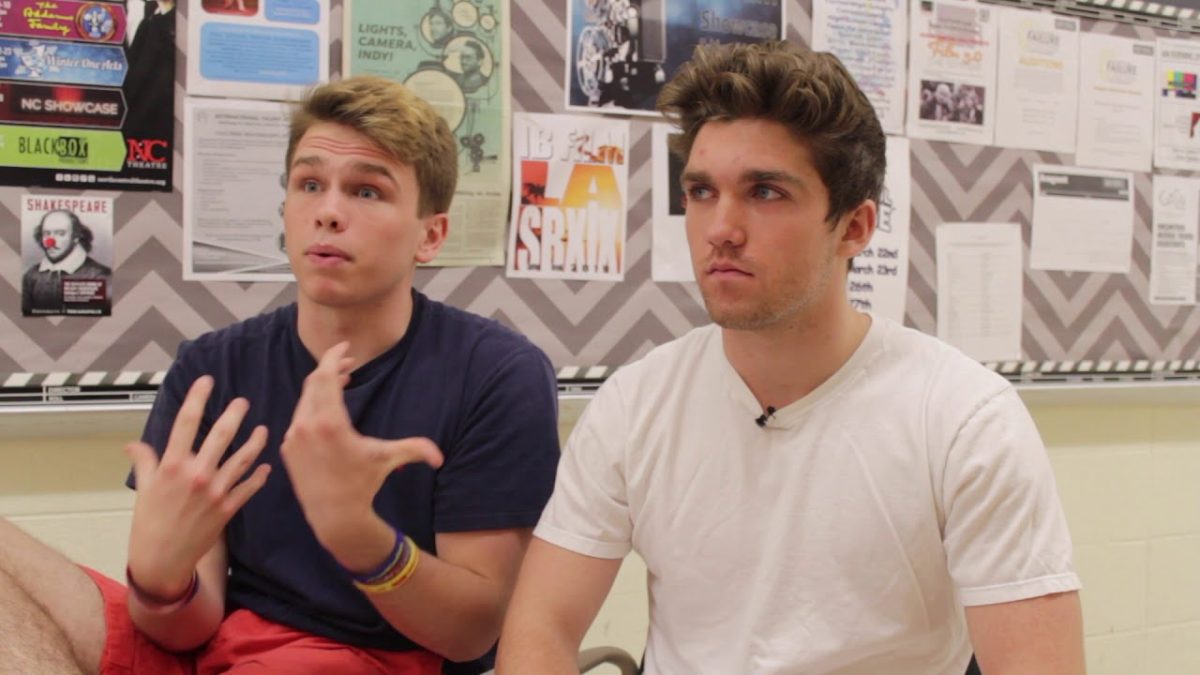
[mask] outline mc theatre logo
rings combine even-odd
[[[126,142],[128,150],[125,164],[126,168],[149,169],[160,169],[165,170],[167,167],[168,145],[167,141],[159,139],[142,140],[127,138]]]

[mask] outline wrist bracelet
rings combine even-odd
[[[383,578],[399,564],[404,554],[405,536],[397,529],[393,527],[395,541],[391,551],[381,564],[369,572],[362,574],[358,574],[348,570],[354,582],[370,585],[377,582]]]
[[[169,614],[175,612],[189,604],[197,594],[199,589],[199,576],[197,571],[193,569],[193,574],[186,589],[177,599],[165,599],[144,590],[135,582],[127,565],[126,570],[126,582],[131,595],[138,601],[148,613],[159,615]]]
[[[377,594],[389,592],[403,585],[414,574],[419,558],[420,549],[410,537],[404,536],[399,551],[392,565],[381,574],[370,580],[364,582],[355,577],[353,584],[360,590],[368,594]]]

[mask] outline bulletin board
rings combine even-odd
[[[21,316],[20,200],[25,188],[0,188],[0,217],[10,225],[0,228],[0,266],[5,282],[0,304],[0,372],[158,371],[168,367],[179,342],[294,300],[294,284],[277,282],[195,282],[182,279],[181,158],[189,149],[176,144],[174,193],[88,191],[83,194],[114,197],[113,315],[101,318]],[[507,279],[501,267],[419,269],[414,284],[430,297],[497,320],[520,331],[545,350],[556,366],[629,363],[654,347],[708,321],[695,284],[651,281],[651,125],[644,117],[631,121],[627,272],[622,283]],[[1025,269],[1022,353],[1029,360],[1192,358],[1200,346],[1200,310],[1193,306],[1153,306],[1148,303],[1151,175],[1135,173],[1136,205],[1132,266],[1128,274],[1068,273]],[[1031,165],[1072,163],[1071,156],[984,146],[912,140],[912,218],[906,324],[936,334],[936,281],[934,227],[948,221],[1021,222],[1027,260],[1032,206]],[[563,113],[564,38],[567,20],[565,0],[512,0],[512,91],[514,112]],[[187,63],[187,2],[178,7],[176,70],[176,139],[182,139],[180,120]],[[1188,37],[1154,27],[1084,19],[1083,30],[1146,39],[1160,36]],[[789,39],[804,42],[812,32],[809,0],[785,0]],[[341,72],[342,1],[332,0],[331,72]],[[48,194],[81,194],[62,190],[39,190]]]

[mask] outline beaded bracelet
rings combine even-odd
[[[394,560],[384,572],[369,579],[354,578],[353,583],[359,590],[369,594],[379,594],[389,592],[403,585],[414,573],[418,563],[420,549],[408,536],[402,536],[402,543],[399,547],[399,554],[395,556]]]
[[[126,579],[128,588],[131,593],[148,613],[158,615],[164,615],[174,613],[189,604],[197,595],[199,588],[199,576],[197,571],[193,569],[193,574],[185,591],[177,599],[165,599],[144,590],[135,582],[127,565],[126,572]]]

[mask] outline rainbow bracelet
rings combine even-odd
[[[354,577],[353,582],[356,588],[368,594],[379,594],[391,591],[399,587],[409,580],[415,571],[419,560],[420,549],[410,537],[403,536],[402,544],[398,546],[396,555],[392,556],[389,564],[383,572],[370,578]]]
[[[392,550],[382,564],[365,574],[358,574],[348,570],[354,582],[369,585],[377,583],[385,577],[396,567],[402,564],[402,560],[405,554],[405,536],[397,529],[393,528],[395,540]]]

